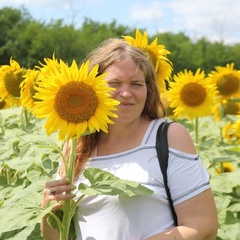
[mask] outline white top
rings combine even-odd
[[[120,178],[135,181],[153,190],[155,193],[148,197],[134,196],[136,197],[110,196],[101,195],[93,196],[87,196],[80,202],[74,219],[77,237],[77,240],[141,240],[171,228],[174,224],[165,191],[161,172],[157,157],[155,146],[157,128],[163,120],[159,119],[151,122],[147,130],[140,146],[124,152],[105,156],[91,157],[85,167],[92,167],[101,169],[112,173]],[[198,155],[189,154],[170,148],[169,149],[168,181],[174,205],[176,205],[202,192],[210,187],[209,182],[209,175],[202,165]],[[75,184],[82,182],[87,183],[81,174]],[[78,192],[77,198],[82,194]]]

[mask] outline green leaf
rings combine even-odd
[[[85,195],[95,195],[99,194],[110,195],[126,195],[130,197],[138,195],[143,196],[148,196],[154,193],[153,192],[153,191],[145,187],[144,186],[133,181],[125,180],[121,179],[110,173],[97,168],[87,168],[84,172],[83,174],[86,179],[88,179],[91,185],[89,186],[83,183],[79,183],[78,189]]]
[[[9,240],[22,240],[20,239],[29,240],[43,240],[45,239],[41,236],[40,229],[40,223],[34,225],[30,225],[26,227],[19,229],[7,232],[0,234],[0,239]]]
[[[0,232],[7,232],[22,228],[31,225],[33,225],[40,222],[43,217],[49,212],[50,212],[52,208],[53,202],[45,209],[41,208],[39,205],[42,197],[42,193],[36,191],[41,189],[43,185],[41,181],[30,185],[29,187],[22,190],[9,199],[5,201],[0,211]]]

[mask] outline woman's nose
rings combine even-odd
[[[128,98],[132,96],[131,86],[127,85],[122,85],[120,91],[120,96],[126,98]]]

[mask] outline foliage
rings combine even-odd
[[[122,25],[118,25],[116,21],[106,24],[101,24],[90,19],[86,18],[80,28],[76,28],[73,24],[67,25],[60,19],[53,20],[49,23],[36,21],[31,16],[25,8],[18,9],[8,8],[2,8],[0,11],[1,34],[0,39],[0,64],[7,64],[11,56],[19,62],[25,67],[34,67],[40,61],[42,62],[43,58],[50,57],[55,53],[56,57],[62,59],[67,62],[71,62],[73,58],[79,63],[85,58],[87,54],[101,42],[107,38],[112,37],[117,37],[129,35],[134,36],[136,30]],[[227,45],[222,42],[211,42],[204,38],[193,41],[182,32],[175,34],[167,32],[148,37],[150,42],[157,37],[159,43],[164,44],[166,48],[170,50],[171,54],[169,58],[173,63],[174,69],[173,74],[182,71],[186,68],[195,72],[199,67],[207,73],[213,70],[211,66],[224,65],[230,62],[235,62],[235,67],[240,68],[239,62],[240,44],[231,45]]]
[[[53,202],[45,209],[40,207],[41,200],[43,193],[43,187],[45,182],[53,178],[57,168],[58,162],[60,146],[58,146],[56,136],[46,137],[42,132],[40,127],[42,122],[34,118],[26,124],[23,120],[20,109],[16,109],[1,110],[2,120],[1,126],[2,128],[1,138],[0,167],[0,189],[1,193],[0,206],[0,215],[5,217],[0,217],[0,239],[43,239],[40,234],[39,223],[44,216],[51,211]],[[84,194],[80,200],[86,195],[104,194],[113,195],[123,195],[130,196],[141,195],[146,196],[152,194],[152,191],[137,183],[120,179],[109,173],[101,170],[93,168],[94,169],[88,169],[83,173],[92,185],[88,186],[83,184],[79,185],[79,190]],[[53,218],[49,221],[53,222]]]
[[[0,239],[43,239],[40,234],[39,223],[42,217],[51,209],[51,204],[47,209],[43,210],[40,205],[44,183],[54,177],[57,168],[60,146],[58,145],[57,136],[46,137],[42,129],[42,122],[32,117],[30,122],[26,124],[24,116],[21,109],[15,108],[1,111],[0,160],[0,188],[1,194],[0,215],[5,217],[0,219]],[[239,160],[240,152],[239,146],[233,143],[231,144],[223,142],[219,136],[219,130],[221,127],[222,123],[216,123],[211,116],[200,119],[199,124],[200,131],[198,136],[199,140],[198,148],[203,164],[208,170],[211,177],[211,182],[218,210],[219,226],[218,240],[225,239],[239,239],[240,213],[240,187],[239,170],[240,164]],[[86,172],[85,175],[92,184],[93,188],[89,188],[84,185],[79,185],[79,190],[87,194],[95,194],[96,192],[102,191],[118,194],[124,191],[126,195],[128,192],[124,190],[124,185],[130,183],[123,181],[120,189],[110,190],[101,185],[101,180],[107,181],[111,184],[115,181],[115,177],[111,175],[105,175],[101,172],[94,174],[99,170],[91,169],[92,173]],[[220,174],[216,174],[216,170],[225,161],[231,162],[235,169],[235,172],[224,172]],[[189,129],[193,139],[195,138],[195,134],[192,121],[188,120],[178,120]]]

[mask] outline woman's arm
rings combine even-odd
[[[169,240],[173,239],[182,240],[215,240],[216,238],[218,227],[218,223],[216,207],[213,195],[211,189],[208,189],[197,195],[183,202],[176,205],[175,209],[178,219],[178,227],[175,227],[167,231],[160,233],[149,238],[146,240]],[[169,146],[175,149],[191,154],[196,154],[196,150],[192,140],[188,132],[185,127],[178,123],[174,123],[169,126],[168,137],[168,142]]]
[[[175,210],[178,217],[178,222],[179,226],[153,236],[146,239],[149,240],[209,240],[215,240],[216,238],[218,227],[217,215],[216,208],[212,193],[210,189],[208,189],[194,197],[179,204],[175,206]]]

